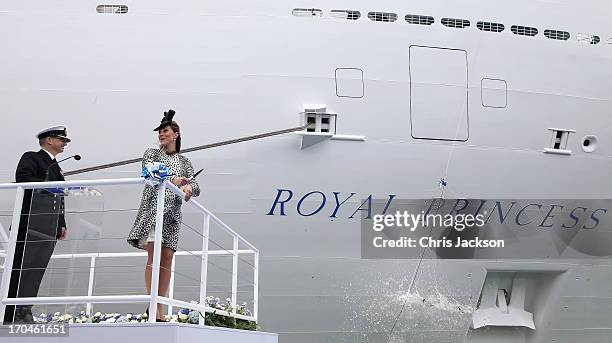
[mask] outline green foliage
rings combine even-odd
[[[254,322],[241,319],[237,319],[230,317],[225,316],[214,313],[205,313],[205,325],[212,326],[230,328],[244,330],[249,330],[254,331],[258,330],[258,325]]]

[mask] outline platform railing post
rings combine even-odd
[[[95,272],[96,256],[92,256],[90,259],[89,283],[88,286],[88,296],[92,296],[93,294]],[[86,308],[86,314],[91,317],[92,311],[92,303],[87,303]]]
[[[233,240],[233,258],[232,263],[233,261],[232,272],[232,290],[231,294],[232,298],[231,299],[232,313],[235,314],[237,313],[237,289],[238,267],[238,248],[239,244],[238,237],[234,235]]]
[[[258,291],[259,293],[258,286],[259,264],[259,252],[255,250],[254,255],[254,281],[253,290],[254,294],[253,305],[253,317],[255,318],[255,322],[257,322],[258,318]]]
[[[172,261],[171,268],[171,272],[168,291],[168,296],[170,299],[174,299],[174,294],[175,276],[174,269],[175,271],[176,256],[175,256]],[[171,316],[173,311],[173,306],[168,304],[168,308],[167,315]]]
[[[210,224],[210,215],[205,213],[204,218],[203,229],[202,244],[201,267],[200,290],[200,305],[206,305],[207,283],[207,277],[208,255],[209,244]],[[205,322],[204,314],[199,317],[199,324],[204,326]]]
[[[151,283],[151,299],[149,305],[149,322],[156,323],[159,284],[160,269],[161,249],[163,225],[164,207],[164,199],[166,187],[165,182],[158,184],[156,211],[155,234],[154,243],[154,247]]]
[[[0,285],[0,323],[4,322],[4,317],[6,309],[5,299],[8,297],[9,287],[12,272],[12,268],[18,235],[22,207],[24,195],[24,189],[21,187],[17,187],[16,190],[13,213],[11,227],[7,249],[7,252],[4,263],[4,268],[2,276],[2,282]]]

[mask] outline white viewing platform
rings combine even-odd
[[[41,337],[28,336],[14,337],[0,337],[1,342],[12,343],[38,342],[51,343],[79,343],[83,342],[92,343],[123,343],[146,342],[181,343],[203,342],[244,343],[278,343],[278,335],[273,333],[222,328],[179,323],[134,323],[112,324],[96,323],[98,324],[70,324],[67,336]]]
[[[87,289],[80,289],[67,282],[64,294],[39,295],[35,297],[9,297],[9,284],[13,268],[13,260],[16,250],[18,230],[10,230],[8,237],[0,231],[0,257],[3,261],[0,285],[0,321],[4,316],[6,305],[40,306],[41,312],[48,305],[58,305],[67,306],[65,314],[76,315],[69,312],[67,305],[82,306],[89,319],[95,311],[94,306],[105,304],[133,306],[143,310],[147,304],[150,311],[147,321],[116,323],[66,323],[68,335],[9,335],[3,330],[0,342],[25,342],[106,343],[161,342],[168,343],[203,342],[278,343],[278,334],[264,332],[209,326],[205,325],[205,314],[258,323],[258,288],[259,250],[193,198],[184,204],[194,210],[191,217],[201,219],[200,227],[191,229],[198,239],[193,243],[202,246],[196,250],[177,250],[172,263],[169,288],[166,295],[158,295],[164,206],[166,188],[182,198],[186,195],[177,187],[168,181],[161,180],[158,184],[152,261],[151,294],[135,294],[116,291],[97,294],[95,286],[99,268],[116,268],[100,265],[103,259],[122,258],[122,265],[127,265],[131,259],[147,257],[145,252],[88,251],[64,254],[52,254],[51,260],[89,261],[88,273],[80,273],[88,276]],[[61,196],[69,196],[68,190],[75,188],[141,186],[146,182],[143,178],[115,179],[0,184],[0,190],[15,190],[15,196],[11,227],[20,228],[22,204],[26,190],[43,189],[48,193],[59,189]],[[226,273],[227,307],[219,307],[218,300],[213,303],[207,302],[208,291],[210,259],[217,256],[227,256],[231,266],[221,271]],[[158,302],[167,306],[167,316],[172,316],[177,308],[199,312],[199,317],[193,323],[155,322]],[[176,259],[190,257],[194,265],[180,276],[191,282],[189,290],[175,293]],[[210,231],[213,226],[227,235],[227,248],[210,238]],[[251,289],[238,293],[239,266],[252,279],[247,279],[241,286],[248,285]],[[79,241],[78,231],[85,229],[81,221],[74,220],[71,239],[74,243]],[[239,297],[249,297],[251,311],[239,304]],[[45,325],[59,325],[59,322],[36,322]],[[209,249],[209,243],[215,246],[215,250]],[[76,211],[74,215],[78,216],[81,212]],[[15,325],[25,325],[16,321]],[[215,287],[222,284],[217,281]],[[137,267],[144,269],[144,264]],[[20,270],[28,270],[22,266]]]

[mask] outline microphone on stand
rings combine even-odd
[[[79,160],[81,159],[81,156],[77,154],[76,155],[70,156],[61,160],[55,162],[49,165],[46,170],[45,175],[45,180],[43,181],[49,181],[49,176],[50,168],[55,165],[66,160],[73,158],[78,161]]]

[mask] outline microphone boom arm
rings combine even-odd
[[[57,165],[62,162],[67,160],[73,158],[78,161],[79,160],[81,159],[81,156],[77,154],[75,155],[73,155],[60,160],[53,163],[48,166],[45,172],[45,181],[48,181],[49,177],[49,173],[52,166]]]

